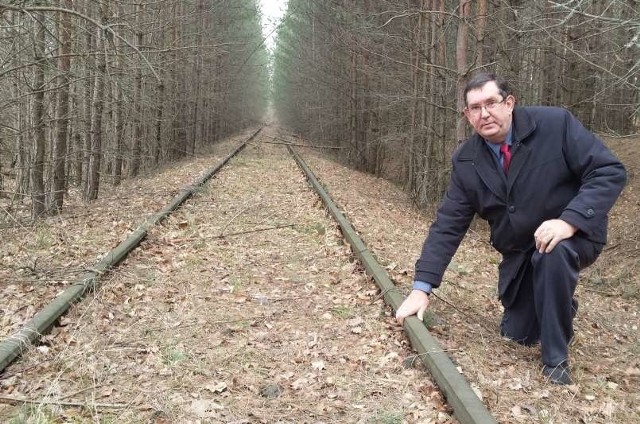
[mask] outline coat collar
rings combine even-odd
[[[509,196],[509,192],[523,167],[531,151],[531,146],[527,145],[530,140],[529,135],[536,129],[536,123],[526,108],[516,107],[513,112],[512,129],[512,159],[508,176],[497,171],[492,154],[484,144],[484,140],[477,134],[472,135],[460,148],[457,160],[472,162],[479,176],[490,190],[498,197],[506,202]]]

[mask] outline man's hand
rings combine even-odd
[[[396,312],[396,319],[401,326],[405,318],[412,315],[417,314],[418,319],[422,321],[424,313],[429,305],[429,298],[428,294],[420,290],[416,290],[414,289],[400,306]]]
[[[571,237],[576,233],[578,229],[572,225],[560,219],[551,219],[543,222],[534,233],[536,248],[540,253],[550,253],[560,241]]]

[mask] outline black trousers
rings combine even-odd
[[[603,245],[577,236],[560,242],[551,253],[533,252],[528,263],[513,302],[505,309],[501,324],[501,334],[521,344],[530,345],[540,341],[543,364],[554,366],[568,359],[568,346],[573,336],[573,319],[577,310],[577,303],[573,297],[578,279],[579,271],[592,264],[602,251]]]

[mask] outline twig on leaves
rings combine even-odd
[[[7,396],[0,396],[0,403],[12,404],[13,405],[18,404],[55,405],[73,407],[89,407],[93,409],[97,408],[110,409],[118,409],[131,408],[131,404],[114,404],[100,403],[78,402],[62,402],[58,400],[36,400],[20,398],[16,398]],[[149,409],[149,406],[141,406],[133,408],[143,410]]]
[[[244,208],[238,212],[228,221],[225,224],[220,231],[220,234],[216,237],[221,238],[219,237],[224,237],[224,232],[229,225],[237,218],[251,208],[255,206],[259,206],[261,203],[260,201],[258,204],[254,205],[249,205]]]
[[[473,315],[465,310],[463,310],[435,293],[432,293],[432,297],[433,296],[444,303],[460,313],[461,315],[469,320],[469,322],[476,322],[482,327],[489,331],[495,331],[495,329],[491,327],[482,320],[478,320],[478,317]],[[476,312],[473,309],[472,312]]]
[[[216,238],[223,238],[232,236],[241,235],[259,232],[277,229],[285,228],[294,227],[294,224],[282,224],[284,225],[279,225],[271,227],[249,230],[238,232],[226,234],[221,234],[217,236],[214,237]]]
[[[293,143],[281,138],[269,136],[267,134],[266,137],[276,140],[279,140],[283,142],[274,142],[262,141],[262,143],[266,144],[287,145],[299,147],[317,148],[322,149],[333,149],[337,150],[342,149],[347,149],[347,147],[339,146],[315,145],[307,144]]]

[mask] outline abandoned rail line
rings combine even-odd
[[[269,404],[250,412],[251,405],[225,407],[243,388],[268,400],[284,397],[284,390],[307,390],[328,400],[328,404],[310,411],[303,403],[279,405],[271,419],[294,422],[306,413],[320,421],[342,414],[350,422],[369,407],[355,402],[350,409],[345,403],[353,383],[348,377],[341,381],[339,366],[329,372],[333,363],[364,368],[367,380],[386,388],[372,390],[380,405],[398,403],[403,391],[388,370],[371,373],[366,356],[355,359],[340,354],[352,347],[349,337],[376,339],[376,330],[388,326],[389,318],[364,319],[380,297],[395,311],[404,297],[297,151],[301,146],[290,142],[286,147],[260,141],[260,128],[191,185],[181,190],[167,206],[150,216],[123,241],[33,317],[20,331],[0,342],[0,372],[6,372],[15,360],[24,354],[22,368],[37,367],[40,359],[28,356],[48,351],[55,342],[49,339],[42,350],[31,348],[62,321],[75,331],[66,335],[69,360],[56,359],[53,369],[58,375],[78,367],[77,356],[86,355],[85,361],[100,363],[103,370],[82,371],[96,384],[78,390],[94,392],[94,408],[110,406],[95,402],[96,387],[108,386],[108,390],[97,391],[105,398],[119,390],[114,374],[134,376],[144,390],[151,391],[151,379],[141,377],[151,372],[150,358],[160,358],[165,376],[177,380],[184,371],[206,379],[195,378],[211,396],[193,395],[193,399],[171,398],[169,405],[188,403],[190,416],[232,422],[247,414],[258,421],[266,419]],[[441,347],[416,317],[405,320],[404,329],[417,355],[429,371],[413,370],[434,379],[455,418],[461,423],[491,423],[496,422]],[[181,415],[155,397],[143,401],[133,392],[128,407],[158,419],[171,421]],[[321,216],[322,208],[298,197],[311,186],[338,227],[333,231],[316,216],[317,221],[300,222],[299,211],[314,207]],[[74,409],[81,404],[91,410],[91,404],[66,402],[56,388],[46,387],[40,401]],[[225,356],[223,363],[232,364],[227,371],[206,369],[209,362],[207,339],[212,350]],[[160,339],[150,345],[145,338],[154,333],[190,335],[163,346]],[[359,277],[342,245],[343,236],[369,278]],[[206,198],[202,191],[212,191],[215,177],[232,186],[229,191]],[[286,156],[292,157],[308,184],[289,184],[295,180]],[[286,232],[291,245],[286,248],[275,244],[269,234]],[[137,329],[137,339],[119,338],[120,324]],[[262,379],[240,382],[238,374],[255,368]],[[246,169],[249,177],[232,183],[230,168]],[[225,259],[213,257],[205,248],[216,243],[229,246],[219,252]],[[280,184],[271,195],[262,194],[259,188],[270,180]],[[125,294],[129,284],[111,275],[128,271],[133,293]],[[297,325],[303,317],[317,324],[317,332]],[[245,336],[244,344],[235,345],[234,335],[253,331],[257,336]],[[386,352],[379,368],[383,370],[398,353]],[[308,357],[312,368],[305,373],[294,369]],[[292,371],[273,365],[276,360],[291,360]],[[188,286],[196,280],[211,280],[210,286]],[[218,213],[211,221],[201,214],[202,209]],[[391,407],[373,412],[379,416],[395,413]],[[330,294],[334,286],[356,294]],[[329,295],[328,306],[318,307],[321,297]],[[134,370],[117,360],[136,364],[144,370]],[[313,352],[321,341],[326,344],[325,352]],[[188,263],[194,262],[201,275],[194,275]],[[307,340],[299,346],[298,334],[306,333]],[[95,323],[86,325],[80,320],[93,316]],[[356,312],[358,305],[368,305],[368,312]],[[284,315],[289,315],[289,323],[275,323]],[[307,250],[309,239],[321,245]],[[377,348],[366,344],[362,352],[372,352]],[[247,169],[258,164],[264,167],[257,172]],[[154,304],[164,291],[163,305]],[[337,254],[344,263],[335,268]],[[185,382],[180,388],[191,387],[194,382]],[[88,351],[70,349],[84,345]],[[185,367],[188,357],[196,363]],[[413,407],[421,401],[410,397]],[[217,315],[208,316],[210,309],[216,309]],[[383,340],[397,346],[399,340]],[[108,306],[96,308],[98,300]],[[403,377],[416,380],[416,373]],[[161,286],[168,278],[174,283]],[[240,245],[228,240],[242,239]],[[223,337],[212,337],[218,330]],[[286,333],[297,334],[287,340]],[[265,168],[276,174],[269,177]],[[327,340],[334,333],[336,340]]]

